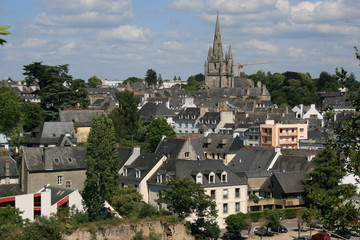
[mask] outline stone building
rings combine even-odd
[[[208,56],[204,67],[205,82],[206,86],[210,88],[229,88],[234,87],[234,82],[233,67],[234,67],[232,51],[231,50],[231,45],[226,53],[225,51],[225,56],[224,56],[222,43],[220,29],[219,17],[217,16],[215,31],[213,46],[209,48]]]

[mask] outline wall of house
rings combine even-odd
[[[304,119],[312,118],[323,119],[323,116],[319,113],[320,112],[316,110],[315,105],[316,104],[312,104],[311,103],[310,108],[303,116]]]
[[[89,135],[91,128],[92,127],[77,127],[76,130],[77,141],[80,142],[87,142],[87,139]]]
[[[197,160],[197,155],[191,143],[189,138],[188,138],[183,145],[182,149],[180,151],[178,156],[176,157],[179,159],[193,160]],[[189,154],[188,158],[185,153],[189,153]]]
[[[27,180],[28,187],[25,187],[29,193],[38,191],[46,185],[49,184],[55,186],[64,187],[65,189],[66,185],[66,181],[69,180],[71,181],[71,189],[77,189],[82,190],[84,186],[84,182],[86,178],[85,172],[87,171],[83,170],[78,170],[76,171],[72,171],[50,172],[30,173],[28,177],[28,182]],[[63,180],[61,185],[58,185],[58,176],[62,176]]]

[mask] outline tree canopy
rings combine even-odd
[[[0,122],[0,133],[5,133],[3,134],[7,135],[11,133],[18,127],[23,124],[22,123],[23,117],[21,109],[21,101],[19,96],[13,91],[8,88],[4,87],[0,87]]]
[[[72,76],[68,74],[68,64],[53,66],[43,65],[42,62],[35,62],[28,65],[24,65],[24,70],[25,80],[28,85],[33,84],[38,84],[40,89],[38,92],[41,100],[41,105],[45,112],[45,120],[53,120],[57,118],[58,111],[69,108],[84,108],[88,105],[87,93],[81,85],[77,84],[73,85],[73,81]]]
[[[113,124],[111,119],[110,119],[104,115],[100,115],[93,119],[92,127],[89,134],[87,154],[85,162],[86,174],[86,179],[84,184],[83,199],[85,206],[86,206],[90,221],[100,220],[102,216],[104,201],[110,202],[118,185],[117,179],[119,167],[118,160],[118,153],[116,149],[115,133]]]
[[[166,119],[162,118],[155,118],[157,119],[153,119],[151,123],[146,127],[146,142],[148,143],[150,151],[154,152],[156,148],[161,140],[162,136],[171,137],[176,137],[176,134],[172,127],[166,122]]]
[[[226,227],[227,231],[230,232],[235,233],[239,233],[243,230],[247,229],[250,225],[250,219],[248,214],[246,214],[239,212],[241,213],[233,214],[229,215],[225,220],[227,226]]]
[[[6,30],[11,27],[7,26],[1,25],[0,28],[0,34],[3,35],[7,35],[11,33]],[[2,46],[5,42],[6,44],[6,40],[0,38],[0,43]]]
[[[101,78],[100,80],[97,76],[93,76],[89,78],[88,81],[88,87],[91,88],[95,88],[100,85],[102,84]]]
[[[148,69],[146,73],[145,82],[149,85],[147,86],[155,85],[157,84],[157,80],[158,80],[156,71],[152,69]]]

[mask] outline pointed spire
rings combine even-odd
[[[232,51],[231,46],[232,45],[229,45],[228,54],[228,59],[233,59]]]
[[[210,45],[209,48],[208,53],[208,57],[212,57],[213,55],[213,49]]]
[[[219,59],[223,59],[223,54],[222,45],[220,29],[219,16],[217,13],[217,17],[215,30],[213,46],[213,52],[215,57]]]

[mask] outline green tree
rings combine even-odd
[[[24,230],[20,236],[17,236],[16,239],[23,240],[33,240],[44,239],[61,240],[62,238],[60,230],[61,230],[61,224],[59,224],[58,220],[57,222],[55,217],[49,217],[51,218],[43,217],[39,217],[41,218],[33,222],[29,222],[25,227]]]
[[[25,132],[29,132],[31,131],[38,126],[43,122],[44,122],[45,114],[44,110],[43,110],[39,104],[30,102],[23,102],[22,105],[22,112],[24,116],[23,128]]]
[[[120,215],[120,216],[125,217],[131,218],[135,215],[138,215],[138,213],[141,208],[141,206],[142,196],[133,185],[129,185],[129,186],[121,188],[118,188],[114,195],[112,199],[111,204]]]
[[[112,111],[109,116],[112,120],[114,124],[115,128],[116,139],[120,142],[124,140],[135,140],[139,137],[138,134],[138,130],[140,126],[140,122],[139,111],[137,107],[139,102],[138,98],[134,97],[134,93],[129,91],[120,92],[115,94],[119,103],[119,108]]]
[[[8,206],[0,208],[0,225],[10,224],[13,225],[22,226],[23,224],[23,220],[20,214],[21,214],[21,211],[18,209],[8,205]]]
[[[123,84],[131,83],[140,82],[144,82],[144,79],[139,78],[135,77],[128,77],[127,79],[123,81]]]
[[[19,96],[14,92],[8,88],[4,87],[0,87],[0,122],[0,133],[5,133],[3,134],[8,135],[11,133],[20,126],[21,126],[23,117],[21,109],[21,101]]]
[[[149,146],[149,148],[152,152],[156,150],[156,148],[161,140],[162,136],[172,137],[176,137],[176,134],[172,127],[166,122],[166,119],[162,118],[155,118],[146,128],[146,140]]]
[[[157,83],[161,85],[163,84],[163,80],[161,74],[159,74],[157,79]]]
[[[335,92],[339,91],[340,85],[336,77],[336,75],[332,75],[326,72],[321,72],[318,79],[315,80],[316,86],[317,91],[334,92]]]
[[[166,183],[167,188],[161,192],[157,201],[158,204],[166,204],[167,209],[174,214],[178,215],[179,217],[184,218],[194,214],[195,220],[189,224],[192,234],[197,239],[202,239],[219,238],[220,230],[216,222],[217,213],[216,204],[205,192],[201,185],[193,182],[187,178],[182,179],[176,178],[171,178]]]
[[[236,233],[239,233],[244,230],[247,229],[250,225],[250,219],[248,214],[246,214],[239,212],[241,213],[233,214],[229,215],[225,220],[226,224],[227,224],[226,229],[228,232]]]
[[[263,216],[262,216],[265,221],[265,223],[266,227],[270,227],[274,226],[279,225],[284,215],[284,211],[281,209],[264,209],[263,214]]]
[[[100,80],[97,76],[93,76],[89,78],[88,81],[88,87],[91,88],[96,88],[97,86],[102,84],[101,78]]]
[[[86,172],[86,179],[84,184],[83,199],[85,205],[89,216],[89,220],[93,221],[101,219],[105,200],[110,202],[118,185],[117,179],[119,167],[118,164],[118,153],[116,149],[115,133],[112,121],[104,115],[101,115],[94,118],[91,130],[90,131],[88,139],[88,145],[87,154],[85,162]]]
[[[324,149],[320,151],[316,157],[312,161],[314,170],[307,175],[309,180],[306,182],[304,187],[308,198],[311,204],[319,210],[325,224],[331,229],[335,228],[335,224],[342,225],[347,225],[348,222],[353,220],[356,216],[356,211],[353,203],[351,199],[356,193],[356,187],[351,184],[341,184],[341,180],[345,177],[346,173],[344,163],[340,157],[339,157],[334,149],[334,142],[330,139],[329,141]]]
[[[3,35],[7,35],[11,33],[6,30],[10,27],[8,26],[1,25],[0,28],[0,34]],[[2,46],[5,42],[6,44],[6,40],[0,38],[0,43]]]
[[[41,101],[41,105],[45,112],[45,120],[49,121],[57,119],[58,111],[66,108],[85,107],[84,105],[87,101],[83,99],[86,98],[86,91],[81,88],[76,88],[72,86],[73,81],[72,76],[68,74],[68,64],[53,66],[43,65],[42,62],[35,62],[28,65],[24,65],[24,70],[25,80],[28,85],[38,83],[40,90],[38,91]],[[79,86],[76,83],[75,86]]]
[[[145,82],[149,85],[147,86],[156,85],[157,83],[157,75],[156,71],[152,69],[148,69],[146,73]]]
[[[319,210],[313,207],[309,207],[311,208],[306,208],[302,209],[299,213],[302,220],[310,226],[310,236],[312,235],[311,231],[316,222],[319,221],[321,214]]]

